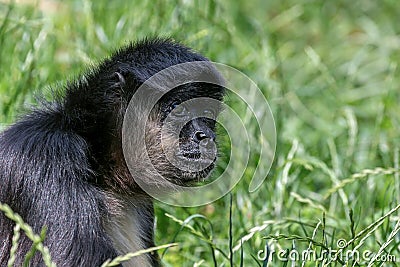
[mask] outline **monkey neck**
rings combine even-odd
[[[128,253],[134,252],[154,246],[153,237],[153,229],[154,219],[153,204],[150,198],[144,195],[139,195],[135,197],[131,196],[127,197],[114,197],[110,198],[109,205],[112,205],[111,212],[109,219],[104,223],[105,229],[119,255],[124,255]],[[149,266],[158,266],[158,259],[156,254],[150,254],[148,253],[135,257],[129,261],[123,263],[124,266],[141,266],[145,267]]]

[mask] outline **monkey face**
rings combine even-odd
[[[159,102],[157,110],[158,116],[155,116],[158,131],[156,140],[154,140],[154,134],[147,135],[153,138],[148,139],[146,143],[151,152],[150,159],[157,170],[163,177],[176,184],[184,184],[196,181],[201,181],[208,177],[214,167],[217,156],[216,133],[215,135],[216,118],[220,111],[220,101],[222,97],[222,89],[216,86],[198,83],[181,86],[167,93]]]

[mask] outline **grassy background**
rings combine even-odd
[[[267,263],[257,260],[257,253],[267,242],[274,251],[297,249],[300,253],[308,247],[320,254],[326,248],[336,249],[338,239],[346,239],[349,244],[345,251],[356,248],[360,253],[367,250],[382,256],[393,255],[400,261],[399,210],[400,197],[399,162],[400,132],[400,77],[399,73],[400,47],[400,11],[397,0],[314,1],[310,0],[266,1],[135,1],[20,1],[12,6],[0,0],[0,130],[10,124],[31,105],[35,103],[35,96],[40,92],[50,98],[48,87],[76,76],[89,65],[93,64],[119,46],[146,36],[170,36],[203,53],[214,61],[228,64],[246,73],[263,91],[273,110],[278,130],[278,144],[275,165],[267,180],[255,194],[248,193],[249,174],[233,191],[231,207],[229,195],[205,207],[186,209],[157,204],[157,245],[177,241],[180,245],[165,252],[163,259],[165,266],[260,266]],[[283,262],[275,253],[271,266],[300,266],[303,261]],[[398,266],[394,263],[364,259],[358,265]],[[332,262],[332,266],[353,266],[355,260],[343,258],[341,262]],[[323,266],[323,261],[309,261],[304,266]],[[229,260],[231,242],[235,247],[232,260]],[[183,228],[177,220],[190,220]],[[205,218],[189,218],[195,214],[203,214]],[[254,169],[256,160],[249,163],[249,170]],[[228,234],[231,223],[232,235]]]

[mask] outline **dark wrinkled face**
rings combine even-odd
[[[153,136],[153,140],[148,139],[146,144],[150,150],[156,150],[156,156],[150,156],[151,160],[157,171],[167,179],[176,184],[182,184],[193,181],[202,181],[209,175],[214,166],[217,156],[216,136],[215,134],[216,118],[220,111],[223,92],[221,87],[202,83],[198,83],[181,86],[170,91],[159,101],[159,106],[153,112],[158,109],[157,124],[158,133],[155,141]]]

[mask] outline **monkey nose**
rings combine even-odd
[[[211,150],[213,150],[215,147],[215,143],[213,139],[208,137],[203,138],[205,139],[200,140],[199,145],[200,149]]]
[[[211,161],[216,158],[216,154],[217,148],[216,150],[216,145],[213,139],[206,137],[206,138],[200,141],[199,144],[199,148],[201,155],[202,158]]]
[[[206,152],[210,153],[210,152],[215,150],[216,149],[216,145],[214,141],[214,135],[209,135],[206,133],[200,130],[194,133],[194,139],[198,142],[201,153]]]
[[[202,131],[196,131],[194,134],[194,140],[200,144],[200,146],[207,147],[211,144],[215,143],[214,142],[214,135],[209,135]]]
[[[195,134],[195,136],[196,140],[201,141],[207,138],[207,136],[204,132],[200,131],[196,131]]]

